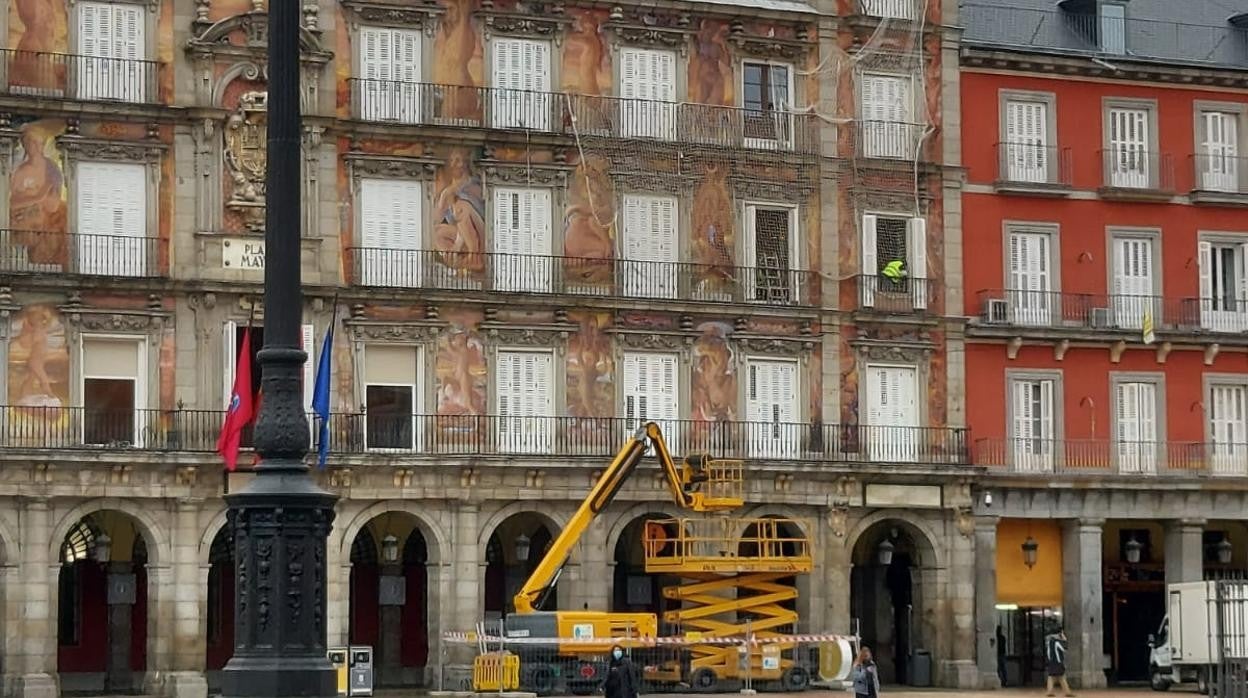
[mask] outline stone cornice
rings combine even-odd
[[[1052,76],[1056,78],[1076,76],[1100,79],[1224,87],[1242,87],[1244,68],[1209,66],[1188,63],[1140,61],[1115,56],[1098,63],[1093,61],[1094,56],[1050,53],[1040,51],[964,45],[961,50],[961,67],[1024,71],[1031,77]]]

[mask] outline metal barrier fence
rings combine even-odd
[[[751,634],[747,637],[711,638],[690,634],[651,638],[597,638],[559,639],[502,637],[495,631],[445,634],[432,688],[448,691],[489,691],[518,690],[543,696],[599,694],[610,669],[610,649],[618,644],[625,651],[641,694],[678,692],[723,693],[750,690],[798,692],[814,687],[841,687],[846,679],[859,641],[855,636],[831,634]]]
[[[1210,683],[1214,694],[1220,698],[1248,698],[1248,582],[1241,580],[1226,580],[1216,582],[1213,615],[1217,622],[1217,631],[1215,635],[1216,680]]]

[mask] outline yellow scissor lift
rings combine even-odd
[[[798,599],[797,589],[779,581],[812,571],[811,542],[804,534],[788,532],[804,530],[799,521],[781,518],[684,518],[656,521],[646,528],[644,548],[647,573],[680,577],[681,584],[664,588],[664,597],[679,603],[679,608],[664,613],[663,620],[682,629],[691,642],[682,661],[670,661],[648,672],[647,679],[662,683],[687,683],[695,692],[715,692],[721,680],[744,680],[778,683],[784,691],[804,690],[809,682],[809,668],[785,654],[795,648],[791,641],[752,645],[742,654],[740,645],[715,643],[714,639],[773,639],[797,624],[798,614],[782,604]]]

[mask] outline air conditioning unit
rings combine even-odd
[[[1091,327],[1095,329],[1108,329],[1112,327],[1112,318],[1109,308],[1091,308],[1088,319]]]
[[[990,324],[1007,324],[1009,320],[1009,308],[1007,300],[1003,299],[990,299],[985,302],[983,317],[984,322]]]

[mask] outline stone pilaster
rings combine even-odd
[[[108,564],[106,585],[107,603],[108,642],[105,687],[110,694],[128,693],[134,689],[134,678],[130,669],[133,611],[137,596],[136,579],[132,561],[117,561]],[[157,668],[161,665],[160,657],[148,657]],[[160,584],[153,584],[153,588],[159,588]]]
[[[199,546],[201,535],[198,516],[203,502],[201,498],[180,498],[175,504],[174,529],[172,537],[171,583],[167,588],[171,600],[169,612],[172,622],[166,626],[163,622],[157,627],[170,627],[170,632],[159,632],[157,642],[170,642],[168,667],[149,665],[162,680],[161,693],[172,698],[206,698],[207,684],[204,676],[207,626],[206,615],[207,567],[201,569]]]
[[[852,626],[852,613],[850,607],[850,578],[853,567],[850,557],[850,550],[843,535],[839,535],[833,530],[825,538],[827,544],[823,547],[824,567],[824,584],[823,599],[826,609],[824,613],[824,630],[835,633],[849,634],[858,629]]]
[[[997,598],[996,578],[997,530],[999,519],[995,517],[977,517],[975,524],[975,643],[979,687],[985,689],[995,689],[1000,687],[996,634],[997,618],[996,606]]]
[[[402,669],[401,660],[402,616],[404,604],[413,601],[405,598],[406,582],[400,566],[387,564],[383,569],[379,582],[379,645],[375,650],[374,656],[379,683],[394,684],[400,683]]]
[[[1203,580],[1203,532],[1206,521],[1198,519],[1183,519],[1175,521],[1168,522],[1165,528],[1164,550],[1165,558],[1165,579],[1167,584],[1180,582],[1199,581]]]
[[[1066,522],[1063,528],[1063,608],[1064,628],[1068,639],[1067,656],[1067,674],[1073,685],[1085,690],[1105,687],[1103,644],[1103,608],[1102,553],[1103,519],[1079,519]]]
[[[57,656],[56,651],[56,626],[52,611],[56,602],[57,576],[60,567],[49,556],[51,532],[48,502],[46,498],[29,498],[24,501],[24,519],[22,529],[22,550],[21,583],[13,586],[20,591],[15,600],[22,608],[22,623],[6,628],[6,632],[17,635],[21,641],[21,651],[13,657],[12,670],[20,674],[14,685],[14,693],[21,698],[57,698],[58,692],[55,676]]]

